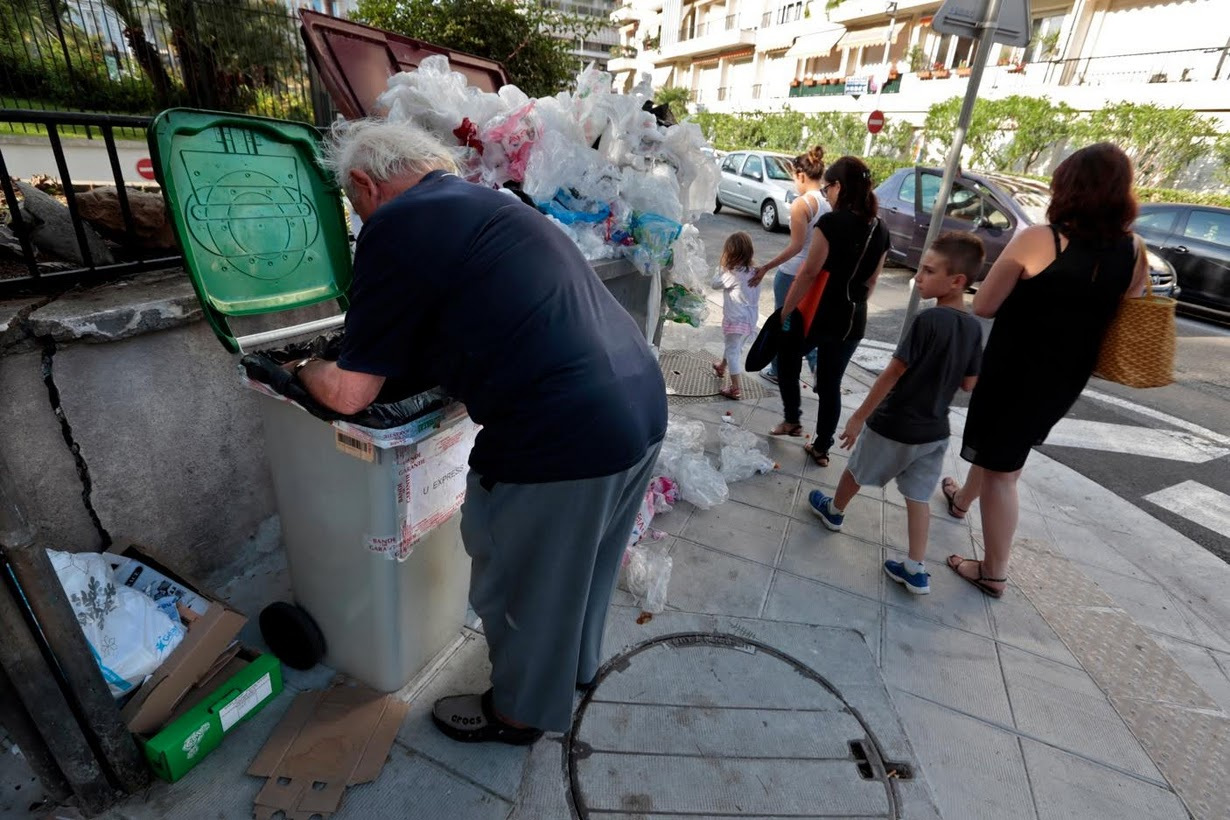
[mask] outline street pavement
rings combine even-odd
[[[376,782],[350,788],[337,818],[653,818],[682,817],[1117,818],[1224,818],[1230,791],[1230,567],[1139,499],[1126,497],[1044,451],[1032,453],[1021,483],[1022,511],[1005,598],[992,601],[942,566],[946,554],[982,555],[978,507],[963,521],[949,518],[939,492],[932,497],[929,596],[911,596],[884,575],[880,565],[905,549],[905,503],[894,487],[864,490],[851,505],[842,534],[823,529],[805,504],[809,490],[834,488],[846,459],[839,452],[823,470],[810,462],[798,441],[764,435],[780,417],[780,400],[773,392],[758,401],[671,399],[671,414],[705,423],[710,457],[717,459],[718,430],[729,423],[752,431],[780,466],[772,473],[730,485],[731,500],[706,511],[683,502],[653,521],[674,564],[666,611],[645,622],[635,598],[619,590],[607,624],[607,662],[593,697],[578,699],[573,734],[546,737],[531,749],[454,744],[429,723],[431,701],[442,694],[485,689],[489,668],[480,624],[475,623],[398,695],[410,703],[409,715]],[[115,820],[169,817],[247,817],[261,781],[243,773],[297,691],[326,687],[334,673],[323,666],[306,673],[287,670],[287,691],[177,785],[159,784],[104,815]],[[256,554],[222,594],[249,615],[290,593],[283,554]],[[1202,435],[1157,437],[1170,424],[1141,425],[1139,452],[1118,455],[1167,463],[1182,446],[1191,466],[1219,444]],[[862,401],[888,346],[878,305],[873,317],[880,339],[862,351],[843,385],[845,415]],[[721,352],[719,293],[704,327],[667,326],[662,350]],[[955,454],[965,411],[956,407],[946,466],[958,477],[967,469]],[[702,222],[712,256],[728,227]],[[815,396],[804,393],[804,422],[815,419]],[[753,234],[760,249],[785,237]],[[1113,425],[1117,415],[1075,421]]]

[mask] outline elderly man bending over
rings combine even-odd
[[[492,688],[483,694],[444,697],[433,706],[438,729],[456,740],[531,744],[546,731],[565,731],[570,727],[574,687],[591,685],[598,669],[605,618],[621,559],[666,429],[665,391],[660,371],[639,327],[607,290],[571,241],[543,215],[509,195],[466,182],[456,175],[449,150],[421,129],[365,119],[340,126],[327,148],[326,161],[364,223],[358,239],[343,347],[337,362],[311,360],[290,365],[316,400],[342,413],[357,412],[372,403],[387,382],[421,389],[439,384],[463,403],[482,428],[472,452],[460,530],[472,563],[470,602],[483,621],[492,667]]]

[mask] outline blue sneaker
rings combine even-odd
[[[901,584],[911,593],[920,595],[929,594],[930,590],[929,581],[929,573],[924,572],[918,573],[910,573],[900,561],[889,560],[884,562],[884,570],[889,577]]]
[[[821,519],[825,527],[833,531],[841,531],[844,520],[844,514],[838,514],[832,511],[832,498],[825,495],[820,490],[813,490],[809,495],[809,504],[814,514]]]

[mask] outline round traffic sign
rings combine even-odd
[[[883,112],[879,110],[873,110],[869,116],[867,122],[867,129],[872,134],[878,134],[883,128],[885,121]]]
[[[142,158],[137,161],[136,166],[136,172],[143,178],[149,180],[155,180],[155,175],[152,160],[149,158]]]

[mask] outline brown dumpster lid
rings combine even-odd
[[[349,120],[365,116],[373,109],[377,97],[386,90],[388,78],[399,72],[416,70],[423,59],[436,54],[447,56],[452,69],[467,77],[469,84],[485,91],[494,92],[508,82],[506,71],[499,62],[390,32],[303,9],[300,13],[302,33],[307,50],[330,96],[340,112]]]

